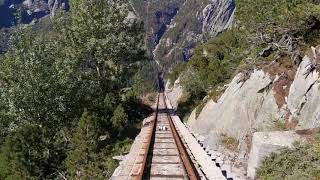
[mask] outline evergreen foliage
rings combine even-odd
[[[71,0],[72,11],[60,14],[54,18],[46,21],[50,25],[28,27],[22,30],[18,39],[1,59],[0,66],[0,179],[56,179],[68,177],[72,179],[106,179],[111,175],[117,164],[111,157],[129,149],[132,139],[138,131],[140,120],[149,113],[149,109],[139,101],[138,97],[143,93],[153,90],[153,86],[143,90],[135,88],[139,86],[144,87],[153,81],[142,73],[138,74],[148,62],[146,57],[142,26],[140,22],[131,23],[127,20],[128,8],[127,2],[123,0],[99,0],[95,1],[77,0]]]
[[[69,174],[68,174],[71,179],[78,179],[98,178],[99,175],[102,175],[101,171],[98,167],[96,154],[98,149],[98,131],[99,125],[98,118],[93,115],[91,115],[86,111],[82,116],[79,122],[75,133],[71,141],[72,149],[69,154],[66,163]]]

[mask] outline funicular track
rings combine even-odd
[[[167,108],[165,94],[161,92],[158,94],[156,111],[155,120],[151,122],[150,127],[150,132],[148,136],[145,140],[145,147],[144,145],[145,152],[141,156],[141,168],[138,174],[133,178],[138,180],[145,179],[189,179],[193,180],[200,179],[199,175],[191,159],[188,154],[186,149],[179,135],[171,118],[173,111]]]

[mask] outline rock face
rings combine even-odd
[[[302,142],[306,140],[304,138],[293,131],[286,131],[284,132],[278,131],[276,132],[257,132],[253,134],[252,145],[249,157],[248,164],[247,173],[248,171],[248,177],[254,179],[255,177],[256,172],[256,168],[258,168],[263,160],[272,153],[276,153],[279,152],[285,148],[292,148],[294,142]]]
[[[208,32],[210,35],[215,36],[219,34],[221,32],[231,27],[234,20],[234,16],[235,2],[234,0],[211,0],[213,1],[209,4],[203,9],[201,18],[203,26],[202,27],[202,32],[204,33]]]
[[[299,120],[298,128],[302,129],[316,127],[320,127],[320,86],[319,73],[312,68],[313,64],[311,58],[306,56],[303,60],[299,67],[292,85],[290,91],[288,98],[288,108],[294,118]]]
[[[147,44],[150,49],[153,50],[160,40],[168,28],[172,20],[177,14],[181,7],[182,7],[186,0],[181,0],[159,1],[153,1],[135,0],[131,0],[131,4],[134,9],[135,13],[141,18],[139,19],[143,19],[145,23],[147,34]]]
[[[276,152],[283,147],[291,147],[292,142],[300,138],[293,132],[270,132],[289,128],[295,130],[310,129],[320,127],[320,83],[318,67],[320,63],[320,48],[316,49],[314,47],[311,55],[305,56],[299,66],[294,69],[282,69],[271,64],[261,70],[256,70],[252,72],[249,78],[245,78],[243,73],[236,75],[218,101],[209,100],[197,118],[194,115],[189,118],[188,124],[194,132],[205,138],[203,142],[206,142],[205,146],[216,149],[219,147],[219,151],[225,153],[229,150],[222,148],[223,137],[230,137],[239,140],[236,151],[232,152],[234,158],[233,165],[238,164],[244,164],[244,168],[248,167],[248,175],[254,177],[255,173],[255,169],[263,159],[272,152]],[[252,146],[250,154],[250,146]]]
[[[166,85],[166,89],[168,98],[171,100],[171,103],[174,109],[177,109],[179,99],[182,97],[183,93],[183,88],[180,84],[180,80],[178,80],[180,79],[176,80],[173,87],[171,88],[169,88],[169,83],[170,85],[169,81]]]
[[[221,32],[231,27],[234,19],[235,1],[233,0],[217,0],[205,1],[189,0],[183,5],[176,16],[172,21],[169,28],[165,33],[154,51],[155,59],[161,60],[165,63],[170,63],[171,59],[178,60],[189,60],[193,54],[196,43],[206,38],[206,36],[215,36]]]
[[[235,6],[235,0],[182,0],[160,1],[131,0],[131,4],[135,12],[145,23],[147,31],[147,45],[151,53],[152,52],[156,61],[168,68],[176,61],[189,60],[192,56],[197,43],[201,41],[205,41],[210,37],[216,36],[223,31],[233,26]]]
[[[252,73],[251,77],[246,82],[242,82],[243,74],[238,74],[229,85],[222,97],[216,103],[211,100],[209,101],[200,114],[197,120],[189,123],[189,124],[194,130],[202,133],[203,134],[211,134],[215,136],[219,136],[222,134],[227,134],[234,137],[244,137],[254,131],[259,131],[271,129],[273,126],[274,116],[277,112],[278,108],[272,92],[269,88],[270,84],[273,82],[270,76],[261,70]]]

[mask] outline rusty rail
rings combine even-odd
[[[151,135],[149,136],[148,137],[146,146],[142,163],[140,173],[133,179],[138,180],[142,180],[146,167],[147,160],[150,149],[150,144],[151,146],[152,139],[155,133],[156,128],[155,127],[156,122],[158,117],[159,104],[159,100],[160,96],[158,93],[156,105],[155,116],[154,120],[151,123],[150,121],[151,129]]]
[[[172,119],[171,115],[168,112],[167,115],[170,125],[176,144],[177,145],[181,160],[182,160],[189,179],[191,180],[195,180],[200,179],[200,177],[187,151],[185,146],[183,144],[181,138],[178,133]],[[163,96],[164,100],[165,108],[168,109],[166,102],[166,97],[165,95]]]
[[[184,168],[186,177],[191,180],[195,180],[200,179],[198,172],[195,167],[180,137],[171,117],[170,112],[166,111],[167,120],[168,120],[171,131],[171,133],[177,148],[178,155]],[[148,135],[146,139],[145,150],[143,153],[143,157],[139,172],[139,173],[134,176],[133,179],[138,180],[146,179],[145,175],[149,173],[150,167],[148,164],[148,159],[149,155],[152,155],[152,147],[151,145],[156,134],[156,126],[157,124],[159,111],[160,97],[163,96],[161,100],[163,100],[164,106],[164,107],[167,111],[168,109],[166,102],[166,97],[163,93],[159,93],[157,97],[157,105],[155,113],[155,117],[153,121],[149,124],[151,128],[150,132],[148,132]]]

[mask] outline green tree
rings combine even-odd
[[[20,128],[15,132],[11,134],[7,137],[5,142],[1,148],[0,153],[0,179],[36,179],[40,178],[41,179],[50,178],[54,174],[61,170],[62,166],[59,164],[59,160],[64,158],[65,154],[60,151],[65,152],[66,148],[66,142],[62,141],[58,142],[58,137],[52,137],[48,136],[48,130],[43,128],[39,125],[35,125],[27,124]]]
[[[128,116],[125,111],[123,107],[121,106],[123,105],[118,105],[114,112],[113,113],[113,117],[111,119],[112,124],[115,129],[119,132],[119,134],[123,133],[123,131],[124,131],[127,126],[128,128]]]
[[[71,141],[72,149],[70,152],[66,161],[68,172],[68,176],[71,178],[79,179],[83,178],[86,179],[90,177],[93,178],[97,178],[101,172],[97,166],[96,162],[98,162],[96,158],[97,158],[96,151],[97,153],[98,137],[97,131],[99,126],[98,118],[91,114],[86,111],[82,116],[79,122],[75,133]]]
[[[142,71],[138,71],[138,73],[136,73],[133,79],[134,82],[132,88],[133,86],[133,91],[135,92],[137,96],[143,96],[150,92],[152,92],[153,88],[152,86],[152,82],[151,82],[146,79],[145,78],[141,72]]]
[[[110,154],[114,154],[113,150],[118,142],[135,135],[124,131],[134,127],[144,113],[138,112],[143,108],[137,98],[138,94],[125,92],[125,89],[131,89],[133,82],[133,77],[141,67],[141,62],[146,60],[141,22],[132,23],[127,21],[128,6],[124,0],[97,1],[73,0],[70,13],[63,13],[55,17],[49,26],[42,26],[48,29],[36,30],[32,27],[26,27],[21,33],[18,40],[0,61],[0,144],[1,148],[0,157],[0,179],[8,178],[15,179],[28,179],[32,178],[49,179],[60,178],[66,174],[71,178],[82,178],[93,177],[97,179],[108,177],[115,166],[114,161],[110,160]]]

